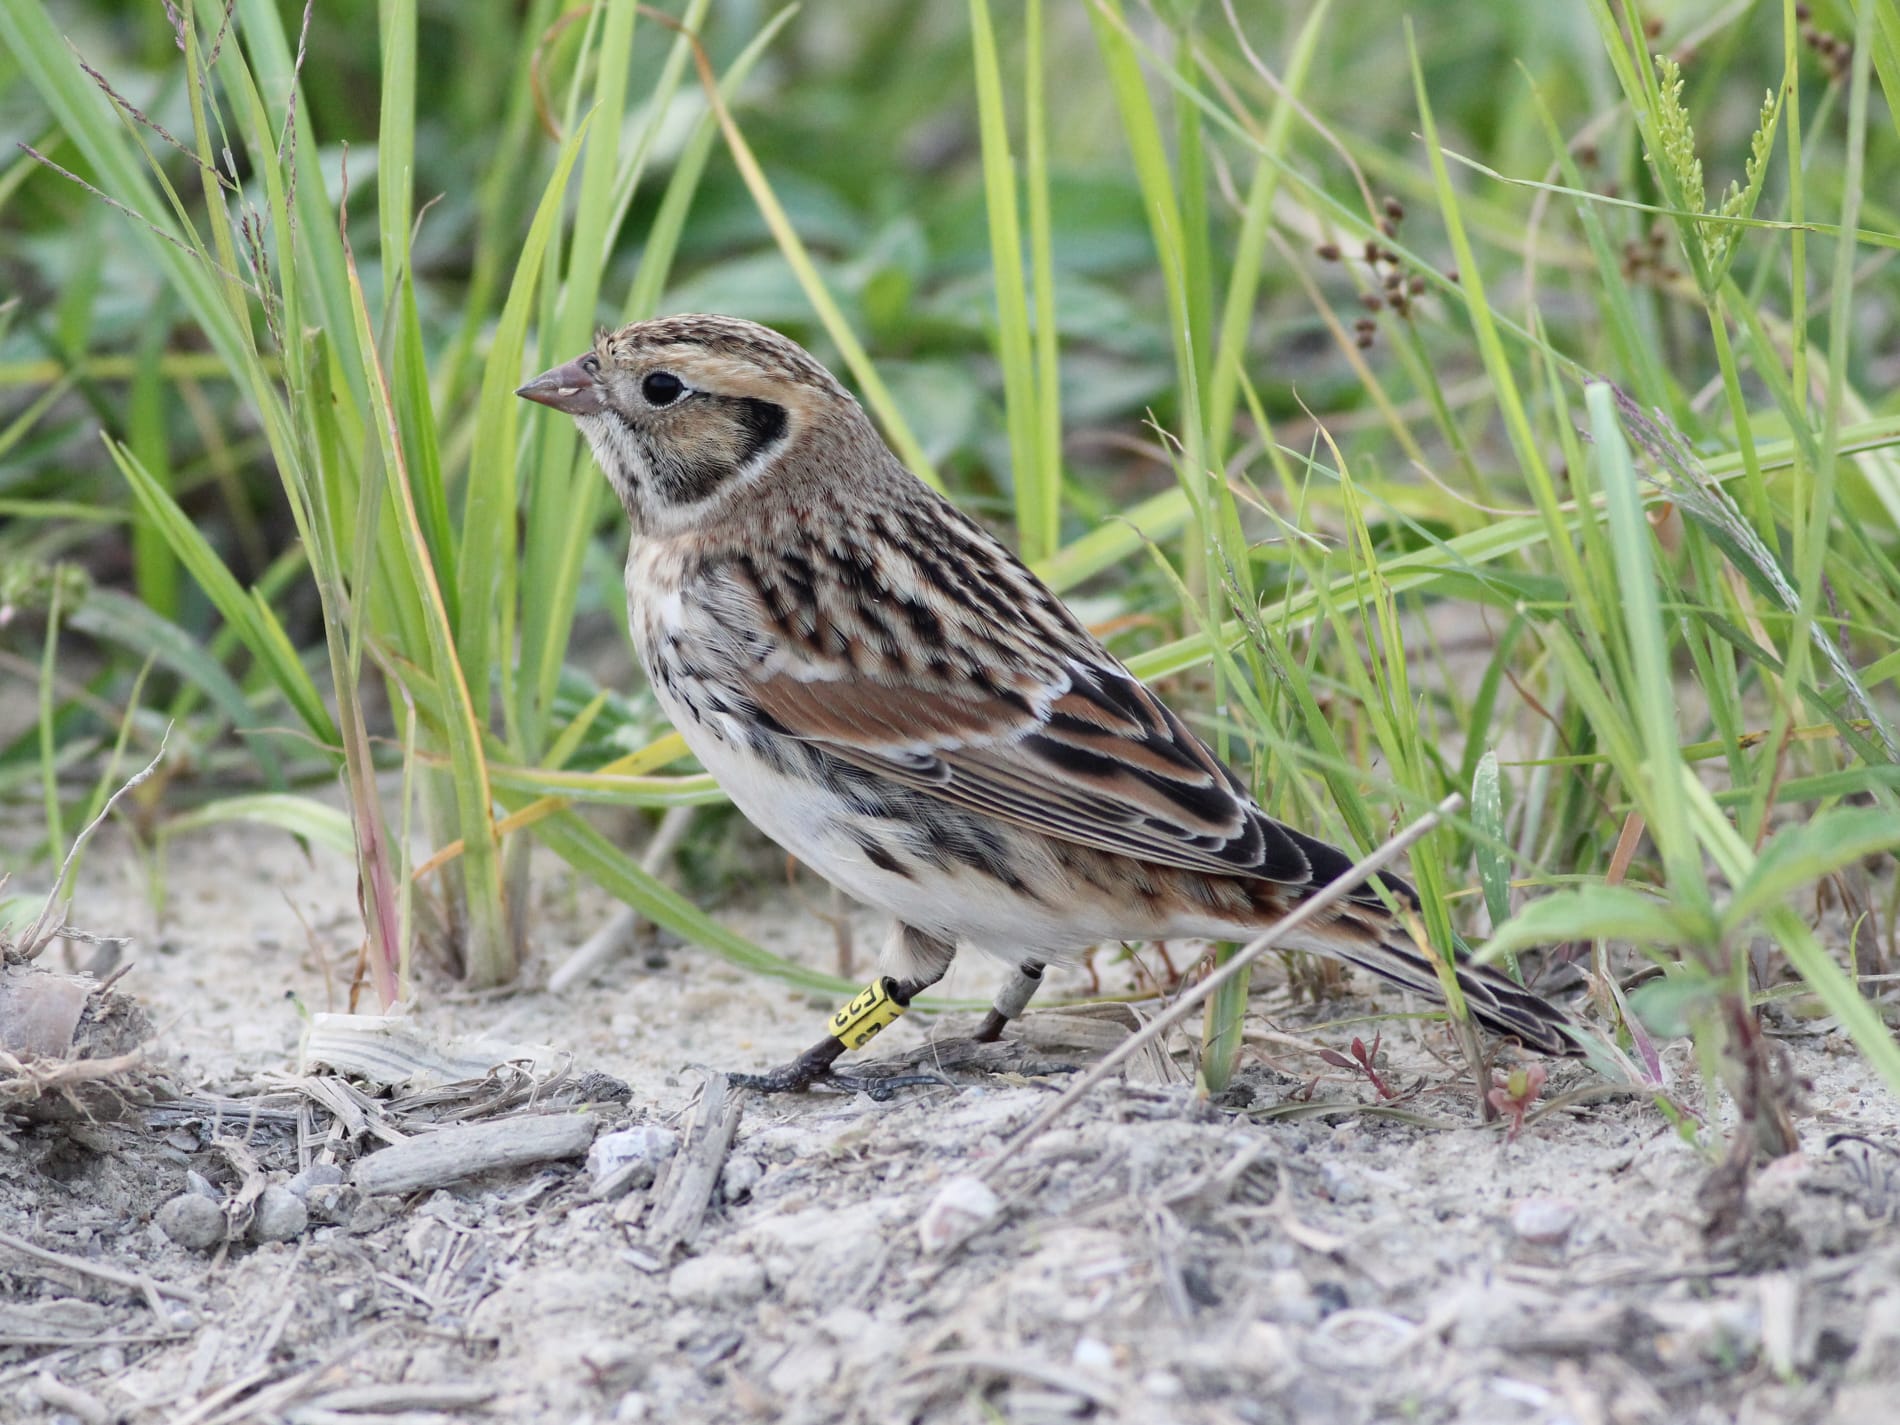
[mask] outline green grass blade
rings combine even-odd
[[[460,621],[454,640],[469,687],[486,708],[488,689],[494,675],[499,629],[495,613],[505,587],[504,570],[513,566],[516,533],[518,433],[522,402],[513,393],[522,380],[527,331],[544,259],[560,218],[567,184],[588,128],[585,123],[574,130],[564,144],[536,211],[486,360],[475,420],[475,439],[462,510]]]
[[[370,315],[353,258],[346,253],[346,268],[352,296],[357,344],[370,362],[370,400],[411,585],[420,594],[425,618],[430,671],[443,691],[444,732],[454,789],[455,811],[464,843],[463,870],[468,921],[465,961],[468,980],[479,986],[494,986],[512,979],[517,960],[505,907],[480,720],[455,645],[454,634],[420,522],[389,388],[376,358]],[[378,892],[379,913],[393,920],[397,912],[393,885]],[[399,955],[389,944],[381,966],[392,980]],[[386,869],[386,848],[377,847],[376,865]],[[366,818],[358,816],[359,834]]]
[[[1700,873],[1700,857],[1684,819],[1682,802],[1666,790],[1678,780],[1681,766],[1674,685],[1658,596],[1658,577],[1652,553],[1652,534],[1644,515],[1642,494],[1609,387],[1598,383],[1586,389],[1586,402],[1606,507],[1607,533],[1621,591],[1624,631],[1634,679],[1632,712],[1644,752],[1644,784],[1658,790],[1645,804],[1650,828],[1668,870],[1671,892],[1689,905],[1707,908],[1707,892]]]
[[[291,794],[268,793],[224,797],[167,819],[158,832],[161,844],[197,830],[234,823],[271,827],[345,856],[355,854],[355,835],[351,820],[346,812],[309,797]]]
[[[861,987],[773,955],[714,921],[680,895],[643,872],[636,863],[604,835],[570,811],[537,822],[533,834],[576,869],[657,924],[711,950],[734,965],[802,989],[847,995]],[[513,810],[526,803],[525,795],[503,792],[503,802]]]
[[[1025,559],[1038,559],[1053,551],[1058,542],[1060,471],[1041,469],[1038,402],[1040,387],[1031,345],[1029,300],[1025,282],[1015,159],[1011,151],[998,54],[987,0],[968,0],[975,75],[975,94],[997,320],[997,347],[1002,373],[1019,546]]]
[[[338,731],[306,669],[296,658],[273,618],[249,597],[197,527],[158,482],[153,479],[126,447],[110,441],[106,444],[148,519],[158,528],[180,560],[313,735],[328,747],[340,742]]]

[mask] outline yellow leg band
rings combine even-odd
[[[903,1014],[907,1008],[892,997],[891,990],[893,983],[889,977],[882,977],[862,990],[832,1016],[828,1024],[828,1031],[849,1050],[860,1048]]]

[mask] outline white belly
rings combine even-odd
[[[717,716],[702,724],[662,692],[659,700],[697,758],[746,817],[778,845],[855,898],[908,924],[958,943],[967,943],[1017,962],[1026,950],[1057,958],[1068,958],[1117,933],[1113,927],[1078,924],[1072,913],[1059,913],[968,867],[929,868],[907,876],[874,865],[852,830],[869,837],[888,835],[889,827],[859,814],[837,796],[805,778],[786,776],[748,752],[737,729],[722,736]],[[1035,883],[1042,868],[1026,867],[1025,879]],[[1023,854],[1034,857],[1033,839],[1024,838]]]
[[[924,932],[995,953],[1015,963],[1029,956],[1046,960],[1070,959],[1104,940],[1202,933],[1188,925],[1132,924],[1128,917],[1142,914],[1122,899],[1073,881],[1040,835],[964,812],[944,811],[965,818],[964,840],[974,819],[986,844],[1000,848],[1006,876],[956,855],[938,854],[927,814],[911,819],[867,812],[841,791],[801,772],[805,753],[794,744],[782,767],[751,747],[757,728],[743,724],[717,687],[704,681],[708,653],[722,641],[720,631],[706,625],[708,611],[682,602],[663,565],[664,551],[636,546],[627,566],[631,621],[635,642],[660,705],[698,759],[748,820],[788,852],[854,897]],[[880,865],[866,850],[867,842],[891,854],[902,869]]]

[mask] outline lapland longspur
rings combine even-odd
[[[747,320],[691,314],[636,323],[599,338],[593,350],[523,386],[518,394],[574,416],[633,525],[626,577],[633,639],[661,704],[699,760],[760,830],[850,894],[895,916],[891,970],[833,1017],[830,1035],[789,1065],[745,1081],[765,1089],[798,1089],[818,1080],[943,975],[964,942],[1004,957],[1016,970],[977,1033],[992,1039],[1029,1003],[1045,966],[1107,940],[1251,937],[1350,866],[1344,853],[1264,814],[1238,776],[1122,665],[1005,546],[907,471],[842,384],[795,342]],[[1438,975],[1376,890],[1362,886],[1294,943],[1438,998]],[[1474,1018],[1547,1054],[1575,1053],[1564,1013],[1495,971],[1461,964],[1456,973]],[[1387,876],[1388,893],[1411,899],[1411,888]]]

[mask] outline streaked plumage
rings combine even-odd
[[[595,350],[523,387],[522,394],[573,414],[633,523],[627,578],[632,635],[659,699],[689,745],[742,811],[773,839],[854,896],[894,914],[908,993],[939,978],[962,942],[1033,968],[1015,1000],[1026,1000],[1042,962],[1070,958],[1102,940],[1250,936],[1350,865],[1342,852],[1267,817],[1240,780],[1001,543],[907,472],[833,376],[794,343],[758,325],[728,317],[684,316],[639,323],[600,338]],[[1436,997],[1437,975],[1374,890],[1362,889],[1296,943]],[[1563,1013],[1491,970],[1461,967],[1458,976],[1477,1019],[1548,1053],[1574,1053]],[[1020,1006],[999,1004],[990,1032]]]

